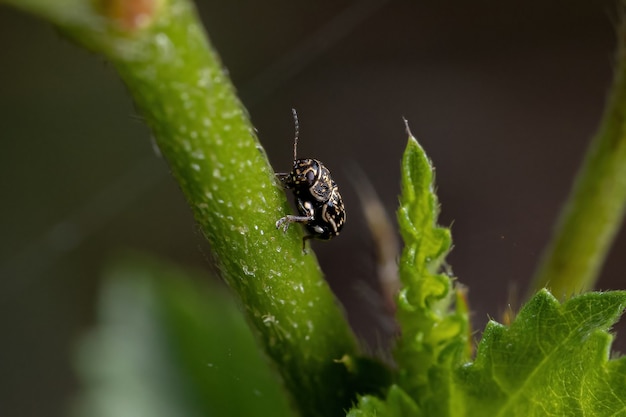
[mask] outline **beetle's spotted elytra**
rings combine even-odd
[[[291,223],[300,223],[305,226],[308,234],[303,237],[303,251],[305,247],[306,240],[314,238],[328,240],[338,235],[343,227],[346,217],[344,206],[338,187],[332,178],[329,169],[318,160],[309,158],[297,159],[297,147],[299,136],[299,124],[296,110],[292,108],[295,126],[295,134],[293,156],[293,170],[288,173],[277,173],[276,176],[285,188],[292,189],[296,200],[298,215],[287,215],[279,219],[276,223],[276,228],[282,228],[285,233]]]

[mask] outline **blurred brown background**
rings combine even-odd
[[[244,101],[277,172],[290,168],[293,132],[290,108],[297,107],[301,126],[300,156],[314,156],[327,163],[341,187],[348,212],[348,223],[338,240],[313,244],[332,287],[343,302],[356,331],[375,349],[385,341],[381,311],[367,289],[375,289],[373,248],[350,177],[354,163],[367,173],[389,212],[395,211],[399,189],[399,162],[406,140],[401,117],[405,116],[437,168],[437,185],[442,208],[440,224],[452,226],[455,247],[448,259],[458,280],[470,287],[470,300],[477,331],[504,310],[510,290],[523,294],[600,115],[611,78],[617,5],[615,1],[534,1],[501,3],[493,1],[335,1],[301,2],[274,0],[267,2],[203,2],[199,7],[206,27]],[[0,416],[62,416],[78,384],[71,370],[71,356],[78,337],[93,323],[98,282],[102,267],[119,248],[131,247],[210,271],[207,248],[176,185],[168,175],[165,163],[154,155],[148,130],[142,125],[123,86],[106,62],[64,40],[50,27],[5,7],[0,9],[0,283]],[[599,282],[600,289],[626,288],[626,234],[622,230]]]

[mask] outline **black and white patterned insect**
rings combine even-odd
[[[284,187],[293,190],[299,215],[287,215],[279,219],[276,223],[276,228],[282,228],[285,233],[291,223],[300,223],[304,224],[309,234],[303,237],[303,250],[307,239],[313,238],[325,240],[331,239],[339,234],[345,222],[346,216],[342,199],[336,184],[332,179],[331,174],[327,167],[318,160],[309,158],[303,159],[297,159],[297,147],[299,136],[299,124],[296,111],[292,109],[295,127],[293,170],[289,173],[277,173],[276,176]]]

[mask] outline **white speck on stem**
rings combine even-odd
[[[204,154],[200,149],[197,149],[192,152],[192,157],[199,160],[203,160],[205,159],[205,155]]]
[[[211,82],[211,71],[208,69],[204,68],[199,71],[199,72],[197,84],[198,87],[202,88],[206,88],[210,86]]]
[[[155,42],[156,46],[160,49],[161,54],[166,58],[172,54],[173,46],[171,41],[168,36],[164,33],[159,33],[155,35]]]
[[[254,268],[250,268],[246,265],[242,265],[242,269],[245,275],[252,276],[256,275],[255,274],[256,269]]]

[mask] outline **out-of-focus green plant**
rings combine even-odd
[[[143,255],[128,254],[111,262],[105,274],[98,307],[98,325],[83,338],[78,351],[77,369],[86,388],[73,404],[73,415],[96,417],[135,415],[164,416],[246,416],[268,414],[279,417],[292,415],[282,388],[257,347],[250,329],[229,294],[216,285],[207,285],[198,273],[191,273]]]
[[[592,289],[597,281],[599,273],[617,233],[623,221],[626,208],[626,125],[625,121],[626,109],[626,24],[622,16],[622,22],[618,30],[618,49],[616,55],[616,65],[613,83],[600,126],[588,149],[584,162],[578,174],[569,198],[564,207],[551,242],[548,246],[530,289],[534,291],[548,286],[557,297],[568,296]],[[626,2],[622,1],[622,11]]]

